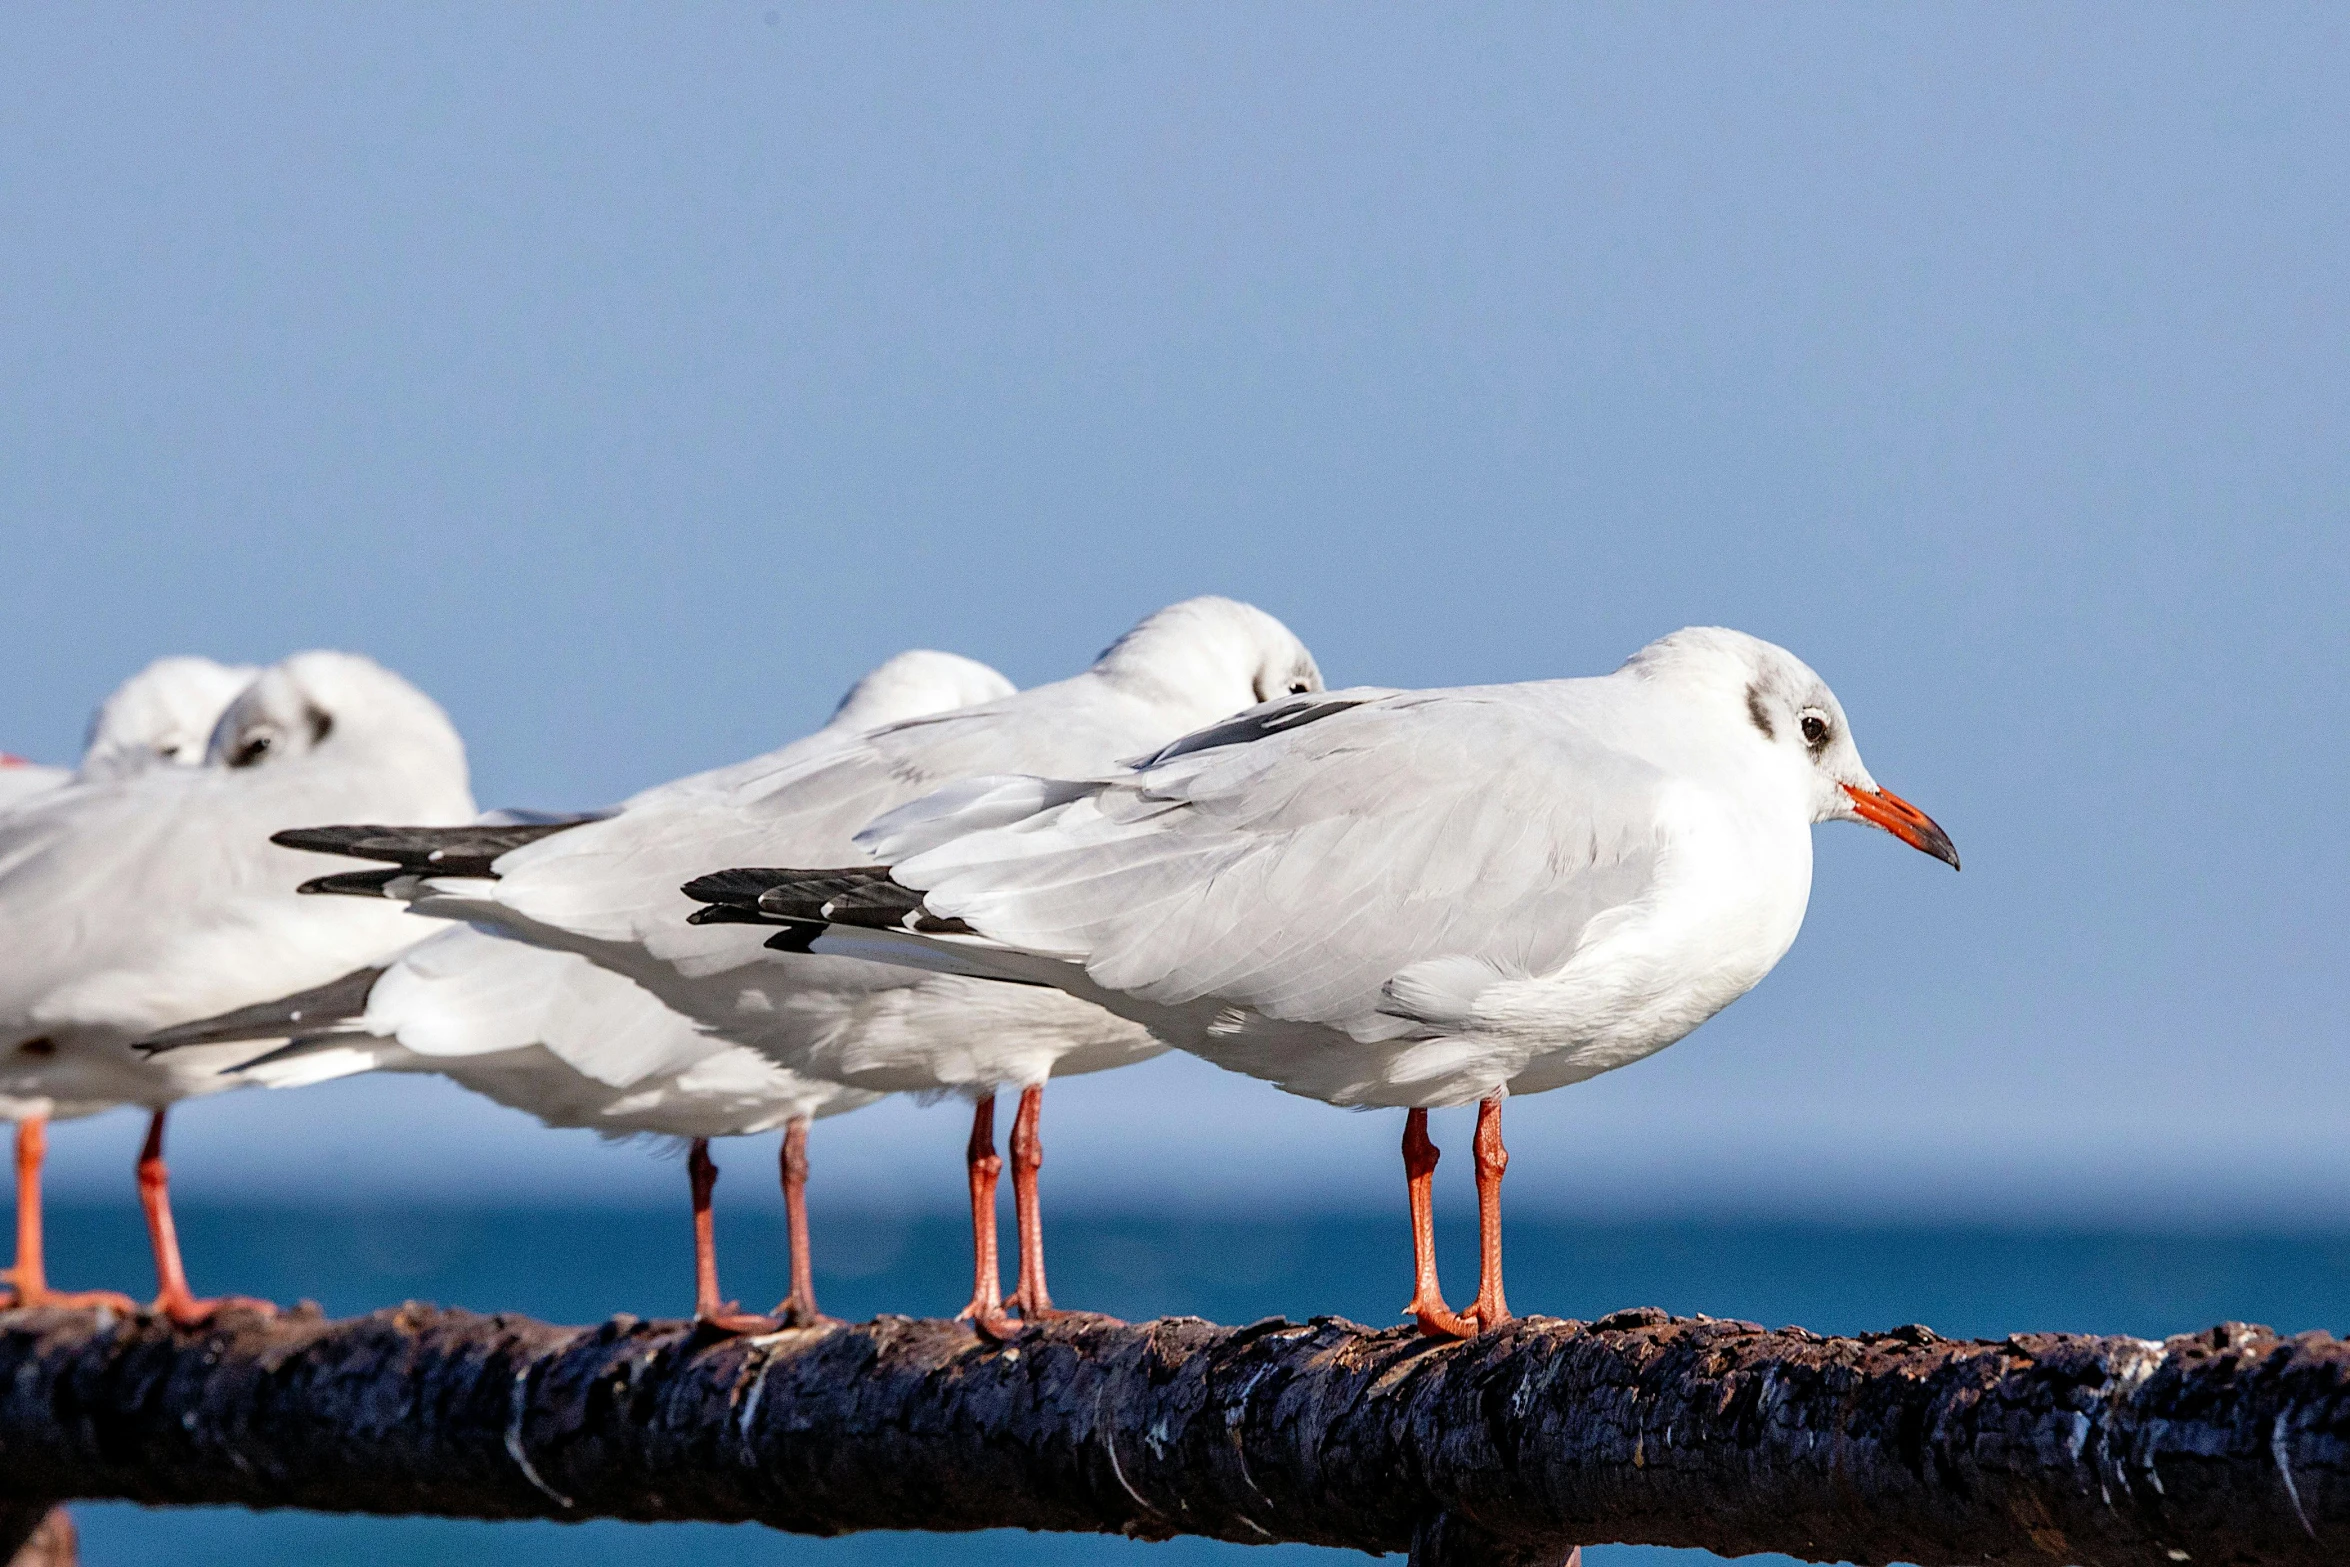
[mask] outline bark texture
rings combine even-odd
[[[1915,1327],[1852,1339],[1632,1310],[1590,1324],[1533,1318],[1458,1345],[1327,1319],[1228,1328],[1189,1318],[1134,1325],[1072,1316],[994,1345],[960,1324],[893,1317],[731,1340],[623,1316],[588,1330],[413,1305],[347,1321],[227,1313],[200,1332],[91,1312],[0,1313],[0,1507],[89,1498],[491,1518],[751,1519],[794,1532],[1004,1527],[1313,1542],[1457,1563],[1561,1564],[1575,1543],[1642,1542],[1870,1563],[2311,1564],[2350,1561],[2350,1345],[2234,1324],[2167,1341],[2051,1334],[1959,1343]]]

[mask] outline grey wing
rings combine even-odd
[[[0,947],[9,957],[0,967],[0,1027],[27,1019],[46,998],[110,960],[169,937],[173,914],[199,895],[211,868],[198,856],[170,853],[179,824],[178,797],[189,793],[184,776],[161,776],[71,784],[0,816]]]
[[[402,957],[373,989],[366,1010],[367,1026],[430,1060],[500,1054],[536,1046],[543,1048],[569,1068],[613,1088],[626,1088],[652,1076],[680,1072],[725,1047],[634,983],[573,953],[550,951],[460,925],[420,944]]]
[[[761,950],[734,933],[686,924],[694,904],[677,889],[693,877],[728,862],[814,855],[854,862],[864,860],[849,835],[912,788],[854,735],[819,734],[760,760],[688,779],[636,797],[615,816],[540,841],[497,861],[497,882],[447,887],[453,913],[494,919],[501,908],[518,917],[507,929],[527,940],[546,942],[554,931],[575,939],[598,961],[625,961],[588,944],[633,948],[667,965],[690,967],[753,960]],[[430,898],[419,906],[423,912],[439,912]]]
[[[171,1024],[318,984],[403,944],[398,910],[338,900],[331,910],[291,896],[293,886],[333,861],[272,845],[268,834],[314,801],[300,779],[278,788],[217,768],[152,768],[133,775],[71,785],[47,800],[0,818],[0,951],[0,1028],[50,1024],[120,1031],[139,1038]],[[374,804],[363,791],[324,806]]]
[[[1097,985],[1171,1007],[1210,998],[1282,1020],[1332,1024],[1368,1038],[1441,1024],[1488,983],[1553,973],[1571,957],[1596,917],[1643,897],[1657,874],[1659,772],[1504,690],[1390,696],[1323,716],[1308,727],[1191,754],[1092,787],[1018,822],[953,839],[894,866],[897,879],[926,892],[925,907],[1013,948],[1080,961]],[[939,823],[914,823],[911,830],[935,843]]]
[[[872,864],[854,836],[877,817],[955,780],[992,772],[1098,771],[1138,748],[1139,735],[1115,705],[1084,686],[1063,685],[861,732],[824,731],[756,760],[650,791],[628,802],[615,818],[561,833],[498,860],[495,890],[470,889],[538,925],[603,942],[635,944],[658,960],[688,972],[756,960],[763,950],[736,930],[685,923],[695,904],[678,890],[686,881],[730,864]]]

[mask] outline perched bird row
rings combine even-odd
[[[1158,611],[1071,679],[1024,691],[966,658],[911,651],[867,674],[819,731],[756,759],[663,785],[584,817],[475,812],[458,736],[430,700],[363,658],[305,653],[260,673],[174,659],[139,675],[102,708],[82,769],[0,795],[0,1113],[18,1122],[18,1303],[85,1301],[49,1290],[41,1265],[38,1182],[43,1121],[133,1103],[153,1112],[140,1172],[165,1313],[193,1323],[221,1306],[188,1290],[173,1239],[161,1142],[171,1103],[245,1083],[284,1088],[363,1071],[437,1072],[552,1125],[687,1139],[698,1319],[727,1332],[818,1322],[804,1204],[808,1123],[900,1091],[968,1097],[974,1287],[962,1314],[993,1336],[1051,1314],[1037,1189],[1046,1080],[1128,1064],[1172,1046],[1329,1104],[1400,1108],[1414,1251],[1412,1314],[1431,1335],[1467,1335],[1508,1319],[1501,1267],[1502,1101],[1620,1067],[1672,1043],[1760,980],[1793,941],[1808,897],[1813,823],[1862,820],[1956,866],[1949,837],[1870,776],[1825,683],[1785,650],[1729,630],[1675,632],[1605,677],[1447,690],[1326,689],[1312,655],[1274,618],[1212,597]],[[781,1128],[793,1288],[772,1315],[746,1314],[721,1296],[712,1241],[710,1138]],[[1482,1249],[1476,1301],[1455,1312],[1437,1287],[1426,1110],[1474,1101]],[[1017,1091],[1008,1144],[1017,1226],[1016,1287],[999,1284],[995,1099]]]

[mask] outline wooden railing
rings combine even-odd
[[[0,1312],[0,1523],[26,1535],[52,1503],[89,1498],[493,1519],[753,1520],[797,1533],[1014,1528],[1313,1543],[1411,1555],[1416,1563],[1560,1564],[1578,1543],[1644,1542],[1862,1563],[2337,1564],[2350,1560],[2350,1345],[2233,1325],[2166,1341],[2051,1334],[1962,1343],[1914,1327],[1851,1339],[1631,1310],[1589,1324],[1534,1318],[1452,1345],[1329,1319],[1222,1327],[1192,1318],[1134,1324],[1072,1316],[993,1344],[961,1324],[890,1317],[743,1339],[625,1317],[585,1330],[413,1305],[346,1321],[230,1313],[198,1333],[94,1312]]]

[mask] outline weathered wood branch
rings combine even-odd
[[[956,1323],[895,1318],[731,1340],[625,1317],[589,1330],[416,1306],[341,1322],[228,1314],[203,1333],[83,1312],[0,1313],[0,1505],[87,1498],[489,1518],[757,1520],[787,1531],[1035,1529],[1302,1541],[1452,1561],[1559,1562],[1572,1542],[1643,1542],[1865,1562],[2318,1564],[2350,1559],[2350,1344],[2233,1325],[2167,1342],[2051,1334],[1957,1343],[1916,1328],[1852,1339],[1637,1310],[1587,1324],[1533,1318],[1456,1346],[1328,1319],[1227,1328],[1188,1318],[1137,1325],[1072,1317],[995,1346]]]

